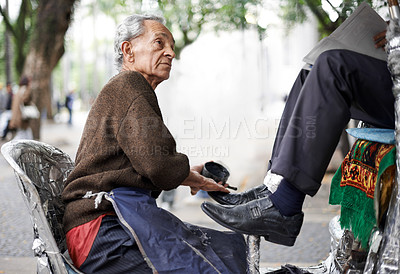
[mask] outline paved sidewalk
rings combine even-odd
[[[340,212],[337,206],[328,206],[328,199],[331,174],[324,179],[321,189],[314,198],[307,197],[305,203],[305,220],[302,230],[294,247],[284,247],[261,240],[261,267],[277,267],[283,264],[288,263],[303,266],[315,265],[326,258],[329,252],[330,242],[328,227],[329,221]],[[0,165],[2,171],[0,175],[0,273],[36,273],[36,262],[31,251],[32,237],[32,230],[28,213],[15,182],[15,178],[11,168],[1,156]],[[86,117],[84,113],[75,113],[74,125],[69,126],[65,123],[56,123],[44,122],[42,126],[42,141],[54,145],[70,155],[74,159]],[[199,206],[202,200],[190,196],[188,188],[180,187],[176,192],[175,203],[171,212],[185,221],[200,225],[225,230],[214,222],[202,212]]]
[[[11,257],[1,256],[0,259],[0,273],[11,274],[32,274],[36,273],[36,259],[32,257]]]

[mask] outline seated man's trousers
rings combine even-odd
[[[288,97],[276,137],[269,166],[272,172],[283,176],[298,189],[306,194],[313,196],[317,193],[326,170],[340,138],[341,133],[351,118],[363,121],[376,127],[387,128],[394,128],[394,97],[392,93],[392,81],[386,62],[368,56],[345,50],[331,50],[321,54],[310,71],[302,70],[296,80]]]

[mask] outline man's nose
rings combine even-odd
[[[176,56],[174,51],[172,47],[170,47],[166,50],[165,54],[166,56],[172,59],[176,58],[174,57]]]

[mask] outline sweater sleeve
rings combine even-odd
[[[187,156],[176,151],[176,142],[164,123],[161,116],[155,110],[154,102],[150,103],[151,96],[140,95],[131,104],[125,117],[121,123],[117,137],[118,142],[122,149],[129,159],[134,169],[141,175],[149,179],[154,186],[161,190],[167,190],[175,188],[181,184],[189,174],[189,161]]]

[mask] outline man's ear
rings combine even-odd
[[[129,41],[124,41],[121,45],[121,49],[124,56],[124,58],[130,62],[134,62],[134,58],[133,49],[132,43],[128,42]]]

